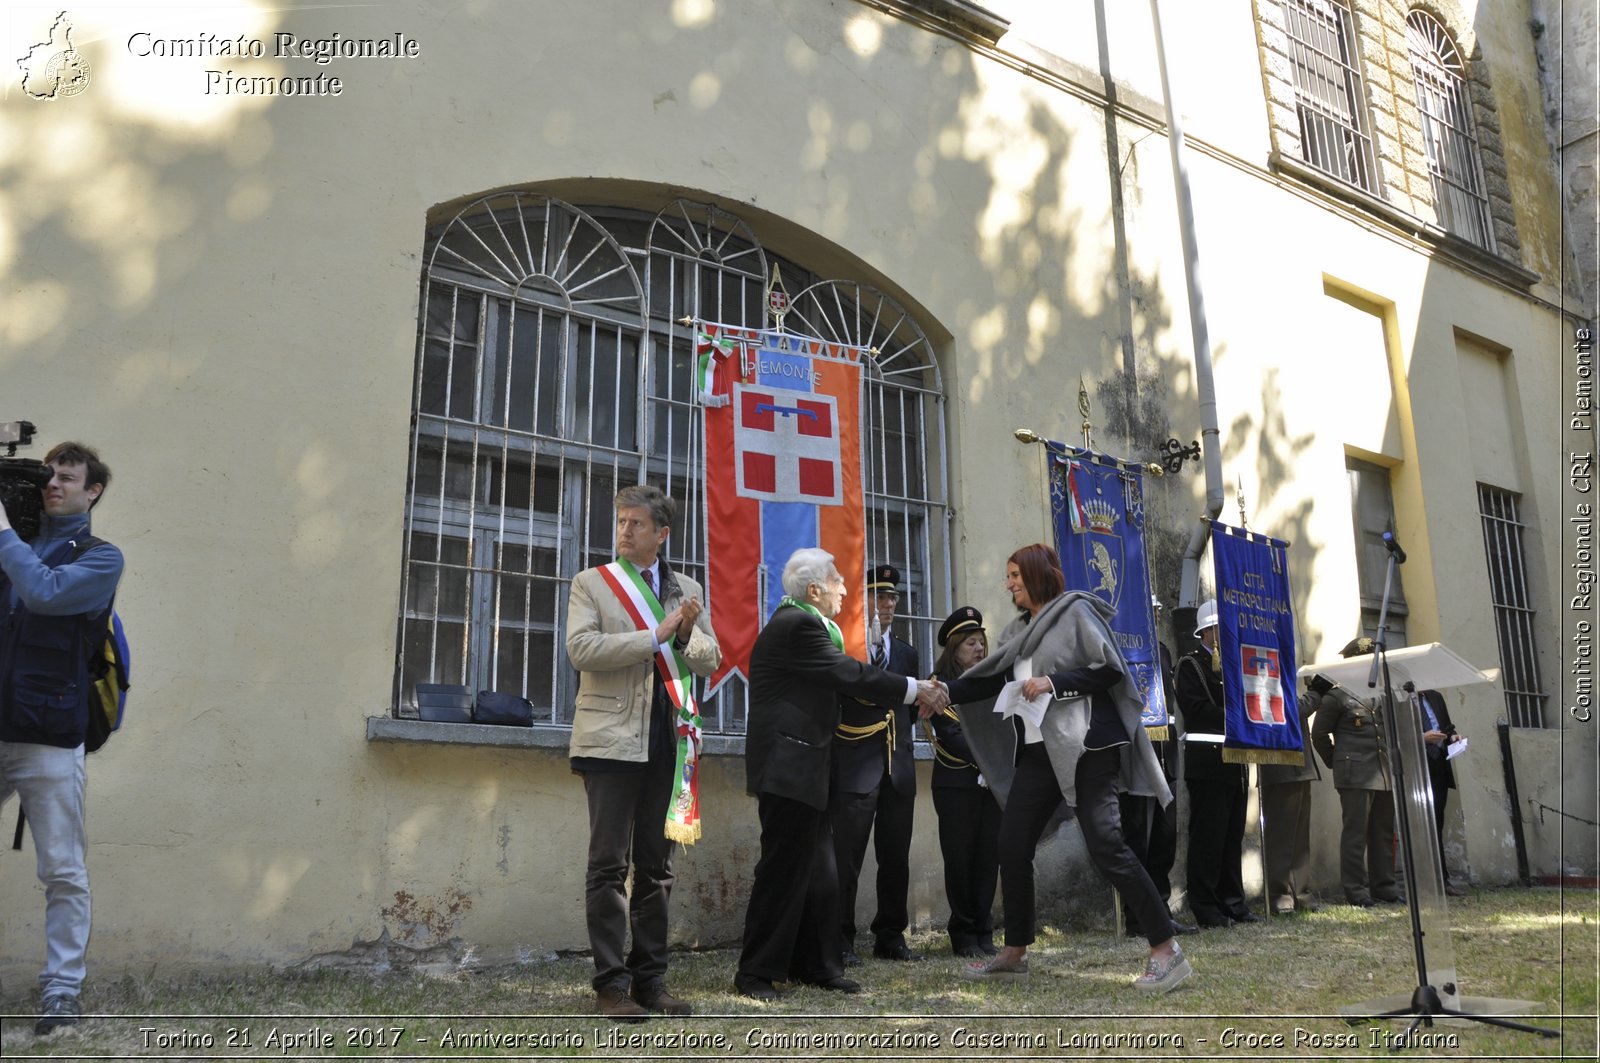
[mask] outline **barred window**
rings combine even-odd
[[[694,318],[764,328],[767,284],[776,265],[791,296],[789,332],[869,347],[862,424],[869,565],[890,561],[904,573],[913,639],[930,662],[934,626],[950,608],[943,395],[938,368],[923,330],[892,298],[862,283],[820,278],[796,263],[771,257],[745,222],[720,207],[680,200],[656,214],[567,203],[523,191],[485,196],[429,228],[423,277],[396,675],[395,716],[415,716],[417,683],[443,683],[518,693],[532,701],[543,726],[569,726],[576,678],[564,651],[567,590],[578,570],[613,559],[613,495],[623,486],[647,481],[677,500],[680,515],[667,544],[667,563],[704,585],[706,557],[701,411],[694,401]],[[746,689],[736,678],[701,703],[706,732],[738,734],[744,731]]]
[[[1374,152],[1366,111],[1350,8],[1338,0],[1283,0],[1303,156],[1307,163],[1337,178],[1373,194],[1380,194]]]
[[[1536,634],[1536,613],[1530,598],[1523,536],[1524,528],[1518,513],[1518,495],[1481,483],[1477,486],[1480,510],[1508,720],[1515,727],[1541,728],[1548,726],[1545,716],[1546,697],[1541,682]]]
[[[1421,10],[1408,14],[1406,35],[1439,224],[1448,230],[1493,251],[1493,240],[1478,144],[1463,63],[1454,41],[1438,21]]]

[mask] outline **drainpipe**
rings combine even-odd
[[[1185,550],[1182,567],[1179,606],[1174,612],[1174,636],[1182,647],[1188,645],[1186,638],[1192,634],[1199,592],[1199,564],[1209,540],[1209,520],[1219,516],[1224,503],[1219,426],[1210,346],[1199,273],[1199,257],[1194,227],[1193,206],[1185,163],[1184,139],[1178,113],[1172,100],[1158,0],[1150,0],[1156,50],[1169,133],[1169,147],[1178,207],[1177,213],[1183,252],[1201,426],[1201,439],[1206,488],[1206,519],[1198,520]]]

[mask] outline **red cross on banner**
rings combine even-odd
[[[1253,723],[1280,726],[1285,724],[1284,700],[1277,652],[1275,648],[1241,644],[1241,674],[1247,718]]]
[[[833,505],[841,502],[840,452],[837,399],[826,395],[799,397],[796,393],[744,385],[733,386],[736,421],[734,436],[738,492],[741,496],[771,501]]]

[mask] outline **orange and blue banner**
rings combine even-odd
[[[1050,487],[1057,551],[1061,559],[1066,589],[1084,591],[1102,598],[1117,611],[1109,624],[1143,698],[1142,722],[1155,740],[1166,739],[1170,718],[1160,669],[1144,534],[1144,507],[1141,469],[1136,465],[1102,454],[1047,440],[1051,468]]]
[[[1224,691],[1225,719],[1224,762],[1300,765],[1303,758],[1303,736],[1295,678],[1297,673],[1293,610],[1288,577],[1287,543],[1213,521],[1210,529],[1218,611],[1218,648]]]
[[[750,653],[759,630],[784,596],[781,577],[784,564],[796,549],[818,546],[832,554],[849,590],[837,622],[844,634],[846,651],[864,659],[866,651],[863,604],[865,527],[860,427],[862,349],[778,332],[698,322],[696,331],[702,383],[699,389],[704,410],[707,517],[707,595],[723,661],[709,683],[708,694],[733,674],[747,676]]]

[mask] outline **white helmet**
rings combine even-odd
[[[1215,599],[1209,599],[1198,607],[1196,618],[1195,638],[1199,638],[1203,631],[1218,626],[1218,609]]]

